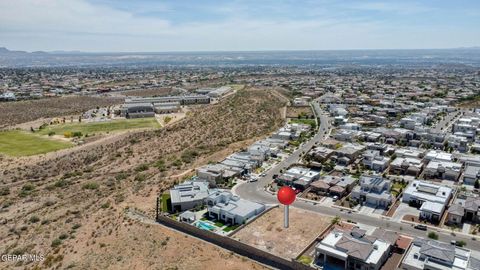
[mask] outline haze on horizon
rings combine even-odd
[[[182,1],[168,0],[164,1],[144,0],[1,0],[0,5],[0,45],[14,50],[37,51],[53,51],[57,50],[95,52],[158,52],[181,51],[254,51],[277,50],[337,50],[360,49],[417,49],[474,47],[480,44],[480,1],[468,0],[450,1],[446,0],[434,1],[379,1],[375,0],[357,1],[308,0],[222,1],[207,0],[203,1],[186,0]]]

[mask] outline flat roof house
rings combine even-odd
[[[198,168],[197,169],[196,173],[199,179],[202,179],[207,181],[212,185],[216,185],[216,183],[222,180],[223,180],[223,176],[225,171],[225,167],[219,164],[209,164]]]
[[[424,166],[424,164],[420,159],[411,157],[396,157],[390,164],[390,172],[395,174],[410,175],[416,176],[420,175],[421,171]]]
[[[470,185],[474,185],[476,181],[480,179],[480,164],[467,164],[464,171],[463,178],[463,183],[466,184]]]
[[[441,217],[447,205],[453,194],[453,190],[449,187],[429,183],[422,181],[416,180],[411,182],[404,191],[402,201],[411,205],[420,206],[420,218],[438,221]]]
[[[334,229],[319,243],[315,247],[315,252],[316,264],[325,268],[323,269],[340,269],[379,270],[388,257],[391,247],[390,243],[382,239],[370,235],[366,235],[366,231],[356,227],[350,230],[340,230]]]
[[[201,181],[188,181],[178,185],[175,185],[171,190],[170,188],[170,193],[172,209],[174,212],[178,211],[180,212],[191,209],[204,204],[204,199],[208,196],[209,192],[209,183]]]
[[[427,165],[425,168],[425,176],[429,178],[436,178],[449,180],[453,181],[457,181],[461,173],[462,169],[462,163],[452,162],[446,161],[432,160]]]
[[[283,183],[287,185],[293,186],[296,188],[304,190],[313,182],[319,179],[320,174],[319,172],[305,167],[295,166],[290,168],[284,173],[277,178],[277,182]]]
[[[380,151],[374,150],[366,150],[363,154],[363,158],[362,162],[365,167],[369,169],[373,170],[377,172],[381,172],[385,170],[388,166],[391,160],[387,157],[381,156]]]
[[[410,270],[429,270],[433,269],[437,270],[473,270],[480,269],[480,261],[472,256],[471,251],[467,249],[454,246],[454,245],[444,243],[434,240],[428,240],[419,238],[415,238],[401,263],[401,269]]]
[[[385,208],[389,206],[393,200],[393,197],[390,192],[391,185],[390,181],[386,180],[379,176],[360,176],[360,186],[357,186],[352,190],[351,197],[356,200],[360,203],[369,205],[374,207],[378,207]]]
[[[242,199],[239,197],[232,194],[231,192],[223,190],[214,190],[205,200],[207,205],[208,213],[209,217],[214,219],[221,220],[232,225],[245,223],[249,219],[259,214],[265,210],[265,205],[258,203]]]

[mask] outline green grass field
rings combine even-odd
[[[18,157],[19,156],[27,156],[45,153],[62,149],[67,148],[73,145],[72,143],[66,142],[45,138],[38,135],[26,132],[20,131],[14,130],[16,131],[6,131],[0,132],[0,154],[5,154],[5,155]]]
[[[57,135],[62,135],[67,132],[81,132],[83,135],[97,133],[111,132],[123,130],[145,128],[160,128],[159,124],[155,118],[140,118],[138,119],[116,120],[105,122],[93,122],[71,123],[48,126],[38,132],[44,136],[48,134],[53,131]]]

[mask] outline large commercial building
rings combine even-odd
[[[188,96],[177,96],[155,97],[134,97],[126,98],[124,103],[121,107],[118,113],[123,117],[130,118],[149,117],[153,117],[155,113],[169,113],[176,112],[180,110],[180,106],[185,105],[206,104],[210,104],[210,97],[205,95],[192,95]]]

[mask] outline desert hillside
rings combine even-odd
[[[21,269],[43,268],[68,269],[203,269],[207,267],[211,269],[258,269],[262,267],[250,261],[206,243],[132,216],[133,211],[152,218],[157,195],[190,174],[195,167],[218,160],[279,128],[283,123],[280,111],[285,104],[279,97],[266,90],[245,89],[215,105],[197,107],[189,112],[186,118],[162,129],[127,133],[89,148],[73,149],[60,156],[51,155],[44,158],[1,158],[0,182],[3,187],[0,191],[0,253],[5,254],[43,254],[47,259],[40,263],[10,265],[0,264],[2,268],[17,267]]]

